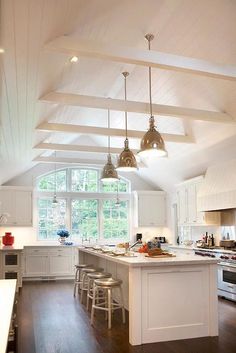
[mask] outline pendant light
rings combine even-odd
[[[163,139],[160,133],[156,130],[154,116],[153,117],[152,107],[152,103],[151,82],[152,84],[151,77],[151,67],[149,67],[149,92],[150,108],[149,129],[145,134],[142,139],[141,142],[140,151],[137,153],[142,157],[156,156],[161,157],[168,155],[165,149],[165,144]],[[151,34],[147,34],[145,37],[148,42],[148,47],[150,51],[151,46],[150,43],[154,38],[155,37]]]
[[[102,173],[101,181],[113,182],[118,180],[119,178],[116,170],[114,165],[112,163],[110,151],[110,132],[109,134],[110,128],[110,111],[108,108],[108,149],[107,162],[104,167]]]
[[[120,207],[121,201],[120,203],[119,194],[119,181],[117,181],[117,192],[116,196],[115,207],[118,207],[116,208]]]
[[[133,171],[137,170],[137,163],[135,157],[133,153],[129,148],[129,143],[127,135],[127,109],[125,112],[125,127],[126,137],[124,143],[124,149],[119,156],[118,161],[117,170],[126,172],[127,171]],[[129,74],[128,72],[123,72],[124,79],[125,85],[125,101],[127,100],[126,83],[126,79]]]
[[[56,168],[57,170],[56,166],[56,162],[55,161],[54,167],[54,194],[52,202],[52,207],[55,208],[57,207],[59,203],[58,202],[56,193],[57,189],[57,183]],[[54,153],[55,160],[56,160],[56,150]]]

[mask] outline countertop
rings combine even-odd
[[[74,243],[71,245],[62,245],[58,242],[36,242],[38,243],[33,243],[28,245],[16,244],[15,244],[12,246],[7,246],[1,245],[0,247],[0,251],[18,250],[22,250],[26,248],[44,247],[62,247],[67,248],[74,247],[78,247],[78,243]]]
[[[16,280],[0,280],[0,311],[1,315],[0,322],[0,353],[5,353],[8,341],[8,337],[11,319],[14,302],[16,287]]]
[[[171,249],[176,249],[191,250],[195,251],[202,250],[209,252],[223,253],[232,254],[236,254],[236,251],[228,250],[226,250],[222,248],[218,248],[212,249],[204,248],[193,246],[175,245],[169,245],[168,247]]]
[[[78,250],[93,255],[103,258],[107,260],[111,261],[125,265],[135,267],[158,266],[165,266],[188,265],[195,265],[216,264],[218,259],[202,257],[195,255],[176,255],[176,257],[160,258],[149,258],[144,255],[146,254],[135,253],[135,257],[116,256],[108,255],[110,254],[105,254],[100,251],[89,249],[82,247],[78,247]]]
[[[0,247],[0,251],[9,251],[13,250],[14,251],[19,250],[17,251],[22,250],[23,250],[24,246],[23,245],[19,245],[7,246],[1,245]]]

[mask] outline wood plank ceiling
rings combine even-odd
[[[1,105],[0,110],[1,161],[0,184],[35,165],[33,160],[46,161],[54,147],[59,150],[58,144],[71,145],[61,156],[63,161],[89,160],[94,163],[94,153],[87,153],[84,146],[89,145],[90,151],[101,149],[100,161],[104,160],[107,142],[107,105],[114,104],[111,115],[112,147],[115,153],[123,146],[124,106],[122,102],[124,95],[122,71],[126,70],[131,73],[126,82],[129,103],[128,126],[130,133],[130,145],[134,150],[139,150],[140,132],[147,129],[148,76],[147,67],[151,61],[153,67],[153,100],[158,128],[165,138],[169,157],[159,161],[146,161],[149,167],[139,171],[140,175],[155,184],[167,189],[176,182],[204,171],[207,166],[219,159],[232,158],[235,150],[236,120],[236,30],[236,2],[229,0],[134,0],[94,0],[1,0],[0,48],[4,48],[4,53],[0,53],[1,69]],[[144,35],[150,31],[156,37],[152,43],[153,55],[147,53]],[[70,56],[79,52],[79,59],[76,64],[69,61]],[[78,125],[74,130],[68,124]],[[107,43],[104,47],[95,43]],[[165,54],[156,56],[157,51]],[[37,144],[40,149],[33,149]],[[46,151],[42,153],[42,145]]]

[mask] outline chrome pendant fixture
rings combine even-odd
[[[119,180],[119,178],[116,170],[114,165],[112,163],[110,151],[110,133],[108,136],[108,149],[107,162],[103,169],[102,174],[101,181],[113,182]],[[110,129],[110,111],[108,108],[108,132]]]
[[[151,83],[152,83],[151,78],[151,67],[149,67],[149,90],[150,108],[149,129],[145,134],[142,139],[141,141],[140,150],[138,153],[141,157],[147,157],[151,156],[158,157],[163,157],[167,155],[167,152],[165,148],[165,144],[163,139],[160,133],[156,130],[155,121],[152,110],[152,104]],[[151,34],[147,34],[145,37],[148,42],[148,47],[150,51],[150,47],[151,49],[150,43],[154,38],[155,37]]]
[[[57,166],[56,168],[56,163],[55,161],[54,167],[54,194],[52,202],[52,207],[55,208],[59,205],[59,202],[58,202],[56,193],[57,189],[57,179],[56,172]],[[55,160],[56,160],[56,150],[54,153]]]
[[[135,157],[133,153],[129,148],[129,143],[127,135],[127,111],[125,111],[125,125],[126,137],[124,143],[124,149],[119,156],[118,160],[118,164],[116,169],[120,171],[128,172],[129,171],[133,171],[137,170],[137,163]],[[127,100],[126,83],[126,79],[129,74],[128,72],[123,72],[122,75],[123,73],[125,84],[125,101]]]

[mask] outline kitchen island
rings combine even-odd
[[[217,260],[210,258],[199,257],[195,255],[183,255],[170,258],[149,258],[142,254],[135,253],[135,257],[114,256],[105,254],[100,251],[79,247],[79,262],[96,265],[111,273],[113,277],[118,278],[123,280],[123,286],[125,301],[125,306],[129,313],[129,340],[131,345],[137,345],[148,343],[218,335],[217,278]]]
[[[7,348],[9,331],[10,329],[14,302],[16,287],[16,280],[14,279],[12,280],[0,280],[0,353],[5,353]]]

